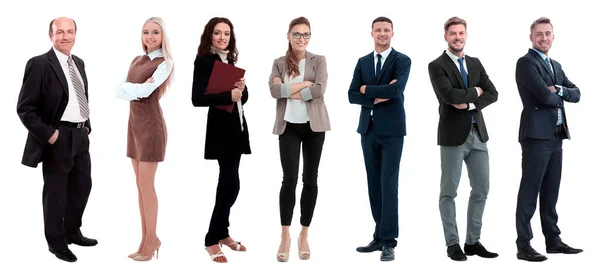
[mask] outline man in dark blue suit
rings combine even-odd
[[[564,101],[575,103],[580,100],[580,89],[569,80],[563,71],[560,63],[548,57],[548,52],[554,39],[553,27],[548,18],[543,17],[536,20],[530,27],[532,47],[527,54],[518,60],[516,68],[516,80],[523,107],[520,123],[519,139],[522,149],[522,176],[519,189],[516,213],[516,225],[518,237],[516,241],[518,250],[517,258],[529,261],[543,261],[547,258],[532,248],[529,241],[533,238],[530,221],[535,212],[536,206],[536,200],[539,194],[542,229],[546,242],[546,253],[578,254],[584,250],[570,247],[561,241],[559,229],[557,225],[558,218],[556,207],[561,179],[562,159],[562,140],[570,137],[564,105]]]
[[[361,134],[361,140],[366,170],[371,211],[376,224],[373,239],[367,246],[357,248],[357,252],[372,252],[378,250],[382,250],[381,261],[387,261],[395,259],[394,249],[397,244],[398,230],[398,176],[404,138],[406,134],[404,102],[404,97],[403,93],[409,76],[411,61],[409,57],[391,48],[391,40],[394,34],[392,21],[385,17],[378,17],[373,21],[371,34],[375,44],[375,51],[368,54],[358,60],[348,94],[350,103],[362,105],[357,132]]]

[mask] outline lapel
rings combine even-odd
[[[467,68],[467,75],[468,83],[472,85],[469,86],[476,86],[473,79],[476,74],[476,70],[474,68],[474,60],[470,57],[466,55],[465,56],[465,60]]]
[[[390,67],[390,65],[394,63],[397,53],[393,48],[392,48],[391,52],[385,60],[384,64],[381,69],[380,74],[376,80],[377,85],[378,84],[384,74],[385,70]]]
[[[466,89],[466,85],[463,80],[458,68],[454,62],[444,51],[442,55],[442,59],[444,62],[442,66],[451,71],[452,71],[456,79],[461,85],[461,87]],[[469,64],[471,63],[466,63]]]
[[[68,90],[68,86],[66,78],[59,61],[53,49],[51,48],[49,52],[47,53],[50,64],[52,68],[59,80],[62,86],[64,91],[67,95],[68,97],[69,93]]]
[[[552,72],[549,65],[544,60],[535,50],[530,49],[528,53],[535,57],[538,62],[541,63],[541,64],[548,74],[550,75],[554,83],[555,79],[555,75]],[[551,62],[553,61],[551,60],[550,60]]]
[[[315,58],[313,54],[307,51],[306,54],[305,66],[304,73],[304,80],[314,81],[316,78],[316,63]]]
[[[375,67],[374,53],[372,51],[367,57],[367,71],[370,72],[369,76],[372,76],[372,82],[365,82],[367,83],[371,83],[376,84]]]

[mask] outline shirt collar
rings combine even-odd
[[[68,56],[65,54],[61,52],[54,47],[53,48],[53,49],[56,55],[59,60],[64,62],[67,63],[70,56]]]
[[[445,52],[454,62],[458,62],[459,57],[455,55],[448,50],[445,51]],[[464,53],[462,58],[464,59],[465,57]]]
[[[154,51],[149,54],[148,53],[148,58],[149,56],[150,60],[152,60],[158,57],[162,57],[163,56],[162,49],[163,48],[160,48]]]
[[[530,49],[535,51],[541,56],[543,60],[547,60],[545,59],[549,57],[545,55],[545,54],[534,48],[530,48]]]
[[[382,57],[382,59],[386,59],[389,54],[391,53],[392,48],[391,45],[388,49],[380,53]],[[377,54],[379,54],[375,51],[374,50],[373,55],[376,59],[377,58]]]

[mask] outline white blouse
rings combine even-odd
[[[149,83],[136,83],[126,82],[126,76],[124,82],[117,86],[115,90],[115,95],[119,98],[129,101],[136,100],[150,96],[154,90],[164,83],[169,76],[173,68],[173,60],[167,59],[159,65],[155,71],[152,76],[155,82]],[[152,60],[158,57],[163,57],[162,49],[158,49],[147,55]]]
[[[288,98],[284,116],[284,120],[290,123],[295,123],[299,124],[302,123],[306,123],[309,121],[309,117],[305,101],[301,99],[296,99]],[[284,81],[284,84],[288,84],[291,86],[292,83],[300,83],[304,81],[306,59],[299,60],[299,70],[300,74],[292,79],[286,74]]]

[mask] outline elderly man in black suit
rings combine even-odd
[[[27,166],[36,167],[42,161],[44,182],[43,193],[44,227],[49,249],[59,259],[70,262],[74,262],[78,259],[68,248],[67,244],[75,244],[83,246],[93,246],[97,244],[96,240],[84,237],[81,233],[82,218],[92,186],[88,135],[91,131],[88,102],[88,84],[83,61],[70,53],[75,42],[76,34],[76,23],[70,18],[61,17],[51,21],[49,28],[49,36],[54,46],[46,53],[32,58],[27,62],[21,90],[18,98],[17,113],[28,132],[22,163]]]

